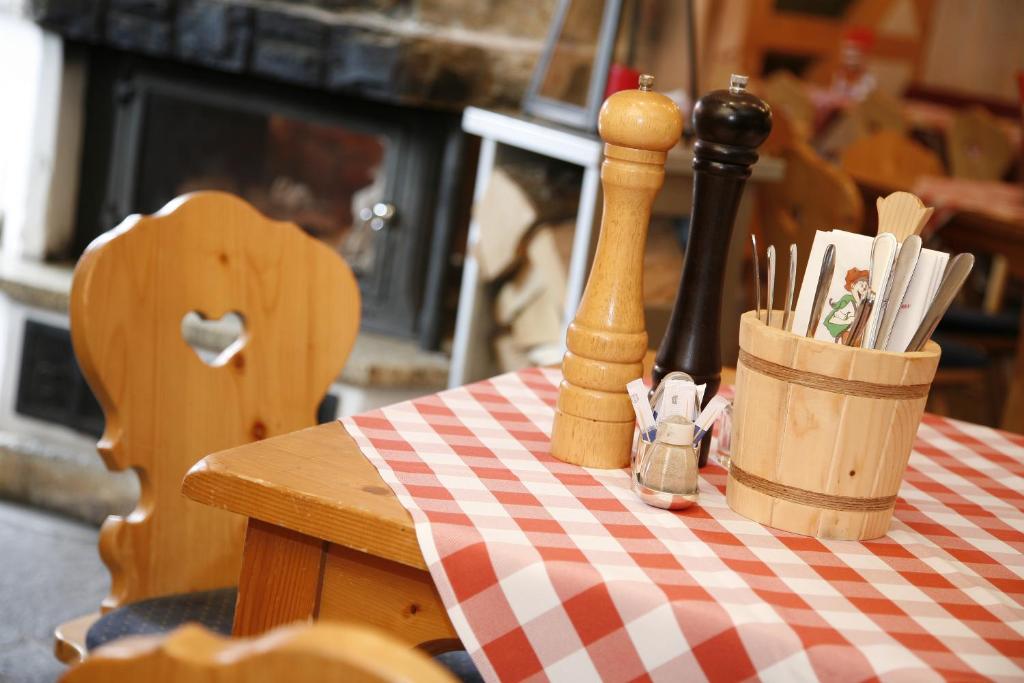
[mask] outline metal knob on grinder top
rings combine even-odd
[[[745,90],[746,76],[733,75],[728,89],[710,92],[698,100],[692,114],[695,133],[693,194],[689,237],[679,289],[667,329],[656,356],[652,377],[654,387],[671,371],[680,370],[691,375],[697,384],[708,384],[703,398],[705,406],[718,391],[721,379],[721,311],[726,262],[735,219],[744,186],[758,157],[757,150],[771,131],[771,111],[766,103]],[[710,439],[701,443],[699,466],[706,464]]]

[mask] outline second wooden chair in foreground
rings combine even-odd
[[[149,683],[181,683],[199,681],[210,683],[345,683],[370,681],[384,683],[454,683],[454,679],[426,655],[371,629],[348,625],[320,623],[282,627],[258,638],[227,640],[195,625],[184,626],[168,636],[146,636],[127,638],[98,649],[94,655],[65,674],[60,683],[109,683],[145,681]]]

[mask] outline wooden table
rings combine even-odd
[[[295,620],[327,618],[371,624],[433,654],[461,647],[430,575],[416,539],[412,519],[339,422],[334,422],[208,455],[191,469],[183,481],[183,493],[192,500],[248,517],[233,634],[254,635]]]

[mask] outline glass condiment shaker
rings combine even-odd
[[[698,475],[698,456],[693,444],[694,427],[692,421],[682,416],[675,416],[663,420],[659,425],[654,443],[640,441],[632,473],[632,488],[644,502],[655,507],[675,510],[687,508],[699,500]]]
[[[718,420],[717,447],[717,460],[720,465],[728,471],[731,463],[732,419],[732,405],[731,403],[724,408]]]

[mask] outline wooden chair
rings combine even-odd
[[[932,151],[895,130],[883,130],[854,142],[843,150],[840,164],[843,170],[850,174],[858,184],[880,191],[884,194],[898,190],[910,191],[919,177],[927,175],[945,175],[942,162]]]
[[[798,276],[803,274],[816,230],[841,229],[859,233],[863,227],[864,211],[862,198],[852,178],[838,167],[819,156],[809,144],[788,133],[788,122],[785,116],[776,116],[769,142],[777,156],[785,159],[785,174],[781,182],[760,189],[757,197],[762,249],[774,243],[779,255],[779,273],[785,273],[788,266],[788,244],[795,243],[798,249]]]
[[[1009,137],[992,114],[982,107],[973,107],[955,115],[947,137],[947,147],[951,176],[980,180],[1001,180],[1013,163],[1015,156],[1015,151]]]
[[[816,115],[815,108],[804,83],[790,72],[780,69],[767,77],[758,89],[758,94],[770,104],[774,114],[783,113],[793,134],[801,141],[809,141],[813,135]]]
[[[862,101],[855,104],[848,109],[838,113],[817,141],[816,146],[821,153],[830,159],[838,158],[846,148],[861,139],[882,131],[891,131],[905,136],[911,127],[903,114],[900,101],[880,90],[875,90]]]
[[[343,683],[367,681],[382,682],[452,683],[455,679],[426,655],[380,633],[364,627],[321,622],[314,625],[294,625],[280,628],[254,639],[229,639],[216,635],[196,625],[184,626],[166,636],[139,636],[122,639],[98,649],[88,659],[67,671],[60,683],[108,683],[145,681],[151,683],[190,683],[197,680],[206,683]]]
[[[360,295],[354,275],[338,254],[291,223],[269,220],[240,199],[224,193],[204,192],[180,197],[152,216],[133,216],[89,245],[76,267],[71,292],[71,331],[76,357],[105,414],[106,426],[97,448],[110,470],[134,469],[140,477],[141,495],[136,509],[126,517],[108,517],[100,532],[100,553],[111,573],[111,591],[98,612],[67,623],[56,629],[56,655],[65,662],[83,658],[87,641],[97,642],[160,622],[175,626],[205,610],[207,619],[229,629],[234,605],[233,590],[211,591],[237,585],[245,519],[186,500],[180,493],[181,479],[193,464],[211,452],[314,425],[318,403],[341,370],[356,338],[360,317]],[[182,338],[182,318],[192,311],[213,320],[235,311],[244,321],[244,334],[208,366]],[[140,609],[116,625],[110,621],[129,604]]]

